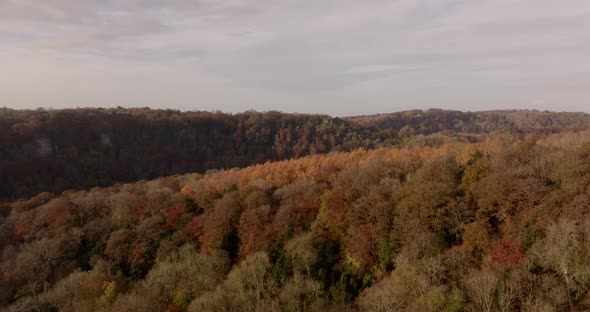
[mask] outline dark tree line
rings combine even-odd
[[[68,189],[110,185],[117,182],[134,181],[178,173],[201,172],[211,169],[223,169],[332,151],[345,151],[360,147],[370,148],[395,144],[395,135],[392,131],[363,128],[337,118],[319,115],[299,115],[274,112],[264,113],[250,112],[234,115],[219,113],[140,109],[90,109],[21,111],[2,109],[0,113],[0,200],[31,196],[43,191],[60,192]]]

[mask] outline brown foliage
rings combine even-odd
[[[179,309],[225,311],[240,310],[263,311],[349,310],[357,307],[369,311],[409,310],[416,311],[488,310],[493,311],[583,309],[589,288],[590,228],[585,220],[590,187],[587,147],[581,142],[561,148],[554,137],[547,139],[537,134],[523,138],[504,131],[474,143],[444,141],[436,146],[419,146],[417,138],[411,147],[331,153],[197,175],[176,176],[86,191],[68,191],[54,198],[46,194],[33,200],[4,204],[10,210],[0,214],[0,285],[3,289],[0,304],[14,310],[32,310],[44,305],[54,310],[79,311],[135,310],[158,311]],[[304,140],[310,145],[296,147],[311,154],[326,148],[310,134]],[[278,136],[285,139],[295,134],[283,129]],[[273,141],[288,154],[289,148]],[[243,141],[234,148],[248,148]],[[272,134],[262,129],[253,133]]]

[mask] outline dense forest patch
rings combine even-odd
[[[587,126],[590,122],[590,115],[579,113],[559,113],[528,111],[505,111],[468,113],[441,110],[413,111],[371,116],[352,117],[343,119],[322,115],[287,114],[278,112],[229,114],[204,112],[183,112],[171,110],[132,109],[116,108],[112,109],[14,110],[0,108],[0,201],[30,197],[42,192],[58,193],[70,189],[82,189],[192,172],[202,173],[212,169],[226,169],[329,152],[397,146],[404,144],[435,145],[449,139],[465,141],[477,141],[479,135],[502,129],[514,133],[552,133]]]
[[[523,134],[498,132],[479,138],[476,142],[450,141],[432,146],[416,144],[396,148],[356,149],[351,152],[335,152],[203,174],[178,175],[84,191],[68,191],[58,195],[44,192],[32,198],[3,204],[0,211],[0,303],[10,311],[356,311],[463,311],[531,311],[582,310],[590,308],[590,131]]]

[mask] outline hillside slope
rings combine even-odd
[[[432,144],[432,141],[415,135],[445,132],[447,136],[488,133],[501,128],[519,134],[535,131],[541,133],[553,133],[589,124],[590,117],[586,114],[519,111],[472,113],[439,110],[415,111],[340,119],[322,115],[247,112],[235,115],[218,113],[141,109],[87,109],[18,111],[0,108],[0,201],[31,196],[44,191],[58,193],[68,189],[81,189],[189,172],[204,172],[211,169],[224,169],[335,151],[349,151],[359,148],[371,148],[393,146],[409,140],[416,144]]]
[[[90,109],[18,111],[5,109],[0,111],[0,200],[31,196],[43,191],[60,192],[68,189],[110,185],[116,182],[134,181],[179,173],[202,172],[211,169],[223,169],[332,151],[347,151],[360,147],[369,148],[395,144],[395,137],[392,131],[362,128],[339,119],[320,115],[298,115],[273,112],[265,113],[250,112],[234,115],[217,113],[140,109]]]
[[[0,219],[0,295],[0,303],[12,311],[344,311],[390,311],[400,309],[416,311],[507,310],[586,310],[590,302],[590,231],[590,131],[524,137],[499,132],[478,143],[446,143],[439,146],[392,148],[313,156],[202,175],[181,175],[87,191],[69,191],[57,196],[45,192],[33,198],[4,205]]]

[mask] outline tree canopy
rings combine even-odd
[[[534,311],[579,310],[590,309],[590,130],[569,129],[560,131],[518,133],[498,131],[478,137],[475,141],[451,139],[428,145],[409,140],[402,146],[340,151],[199,174],[182,174],[88,190],[67,191],[60,194],[42,193],[28,199],[4,203],[0,210],[0,305],[11,311],[268,311],[463,311]]]

